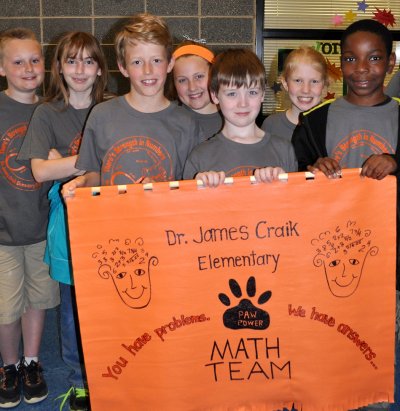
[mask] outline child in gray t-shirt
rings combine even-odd
[[[183,107],[187,109],[199,123],[202,134],[204,139],[208,139],[221,130],[222,124],[222,116],[217,105],[211,101],[208,86],[209,69],[215,57],[213,52],[204,45],[190,40],[188,40],[178,45],[173,54],[175,61],[173,72],[173,81],[171,81],[171,97],[179,99]]]
[[[39,101],[36,91],[43,81],[44,75],[44,61],[40,44],[32,31],[24,28],[13,28],[0,33],[0,75],[7,78],[7,89],[0,93],[0,284],[0,349],[3,365],[0,369],[0,408],[14,408],[21,402],[22,394],[26,403],[37,403],[45,400],[48,395],[48,388],[39,359],[40,346],[44,327],[46,309],[55,307],[59,302],[59,293],[58,284],[50,278],[48,268],[43,261],[49,208],[47,198],[48,184],[39,184],[34,180],[29,163],[17,161],[17,155],[22,143],[31,117]]]
[[[79,325],[75,317],[76,308],[75,291],[67,233],[65,229],[66,219],[64,206],[60,192],[61,184],[82,172],[74,167],[86,119],[94,104],[103,101],[108,72],[105,56],[97,39],[89,33],[76,31],[64,33],[59,40],[54,52],[51,64],[51,73],[45,101],[35,110],[18,158],[31,160],[33,175],[38,182],[50,181],[54,183],[48,194],[50,209],[46,249],[44,261],[50,266],[50,277],[59,282],[61,302],[60,307],[60,336],[62,358],[69,371],[67,380],[70,387],[65,395],[60,397],[60,402],[68,400],[70,409],[84,410],[88,408],[88,400],[79,337]]]
[[[201,180],[205,185],[216,186],[224,182],[225,176],[239,176],[254,175],[257,181],[269,182],[278,178],[278,174],[297,170],[297,165],[290,141],[266,133],[256,125],[255,120],[260,110],[264,95],[266,79],[264,66],[255,54],[247,49],[230,49],[217,56],[210,71],[210,90],[213,101],[220,106],[224,119],[224,125],[220,133],[196,147],[189,156],[184,169],[184,178],[189,179],[195,178]]]
[[[298,122],[300,113],[308,110],[320,103],[323,91],[326,87],[328,83],[328,69],[326,61],[323,55],[313,48],[308,46],[303,46],[293,50],[286,57],[281,77],[282,86],[287,93],[291,103],[290,108],[284,112],[279,112],[268,116],[264,121],[261,128],[266,132],[286,138],[290,141],[294,130]]]
[[[183,108],[171,103],[164,95],[164,87],[167,75],[172,70],[174,63],[172,56],[172,37],[165,22],[159,17],[146,13],[136,15],[129,19],[116,36],[115,45],[119,69],[130,82],[130,91],[125,95],[97,105],[90,114],[86,125],[76,167],[87,172],[64,185],[63,196],[72,195],[77,187],[88,186],[129,184],[152,181],[167,181],[181,179],[185,161],[192,148],[196,145],[200,136],[198,125],[195,119]]]
[[[392,34],[383,24],[371,19],[365,19],[353,23],[344,31],[341,41],[341,67],[344,80],[347,86],[347,95],[332,102],[325,103],[301,115],[301,122],[293,134],[293,142],[298,160],[300,170],[320,171],[330,178],[339,178],[342,168],[354,167],[361,168],[361,176],[381,180],[390,174],[399,176],[400,153],[399,138],[399,102],[387,96],[384,90],[384,81],[387,73],[391,73],[395,64],[395,55],[392,51]],[[396,402],[392,409],[399,410],[399,399],[400,378],[399,364],[400,348],[398,331],[400,323],[400,275],[399,256],[397,256],[397,288],[396,351],[397,360],[395,367]],[[362,410],[389,409],[388,404],[367,407]],[[399,210],[397,210],[397,239],[399,236]],[[384,273],[379,273],[384,281]]]

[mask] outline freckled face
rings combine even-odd
[[[157,44],[138,42],[134,44],[128,44],[125,51],[125,67],[119,64],[119,69],[124,76],[130,79],[131,87],[137,95],[145,98],[157,96],[163,96],[164,92],[164,86],[167,75],[173,68],[173,60],[168,61],[166,48]]]

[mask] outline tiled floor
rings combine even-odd
[[[40,356],[40,360],[44,369],[45,376],[49,389],[49,395],[47,399],[37,404],[26,404],[22,400],[18,407],[12,408],[13,411],[54,411],[59,410],[61,401],[56,399],[59,395],[65,393],[69,388],[67,382],[67,370],[61,358],[60,353],[58,313],[58,309],[53,309],[48,311],[46,319],[45,331],[42,340]],[[69,409],[66,405],[63,410]]]

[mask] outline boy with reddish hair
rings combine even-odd
[[[172,70],[174,63],[172,56],[172,37],[164,21],[158,17],[146,13],[133,16],[122,28],[116,36],[115,45],[119,70],[130,82],[130,91],[125,95],[97,105],[88,118],[76,167],[88,172],[66,184],[63,191],[64,195],[72,194],[77,187],[102,185],[129,184],[145,181],[168,181],[181,179],[185,160],[199,138],[198,124],[186,110],[170,102],[164,95],[164,87],[167,75]]]

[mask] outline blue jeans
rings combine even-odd
[[[78,388],[82,388],[87,385],[84,382],[84,367],[79,328],[75,320],[77,319],[75,294],[73,286],[64,283],[60,283],[60,293],[61,297],[60,312],[60,328],[61,340],[62,358],[64,362],[70,370],[70,373],[68,379],[69,384]]]

